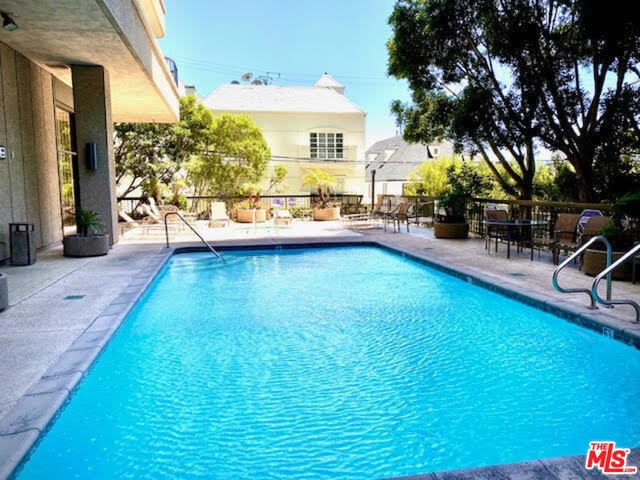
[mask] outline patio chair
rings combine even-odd
[[[226,204],[223,202],[211,202],[210,211],[209,228],[221,226],[223,227],[228,225],[230,221],[229,217],[226,211]]]
[[[561,243],[557,246],[554,258],[555,264],[559,263],[560,250],[564,250],[566,255],[577,250],[588,241],[595,236],[600,235],[604,226],[610,221],[610,217],[606,216],[595,216],[589,217],[584,228],[580,229],[580,219],[581,215],[578,215],[577,226],[577,235],[573,241],[566,241]],[[582,264],[582,258],[580,258],[580,269]]]
[[[552,251],[553,261],[557,266],[559,259],[560,251],[563,250],[566,256],[571,251],[575,251],[579,246],[577,241],[578,237],[578,223],[581,217],[581,214],[559,213],[554,225],[553,236],[550,240],[550,246]]]
[[[495,241],[495,251],[497,251],[497,245],[499,240],[513,240],[507,238],[510,234],[509,227],[506,225],[495,225],[491,229],[489,225],[485,225],[486,229],[486,234],[485,249],[489,250],[492,237]],[[501,209],[489,208],[485,210],[485,217],[487,221],[496,221],[505,222],[509,220],[508,211]]]
[[[433,200],[430,201],[418,202],[414,205],[411,205],[409,211],[409,216],[413,218],[414,223],[419,226],[422,225],[429,227],[433,226],[435,214],[435,204]]]
[[[580,244],[582,245],[593,237],[601,234],[603,227],[609,223],[611,219],[609,216],[593,216],[588,218],[586,224],[580,233]]]

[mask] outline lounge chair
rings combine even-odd
[[[273,221],[276,226],[285,225],[289,225],[292,221],[292,216],[289,210],[283,209],[274,209],[273,216]]]
[[[118,213],[119,217],[125,221],[127,228],[131,231],[140,227],[143,231],[142,234],[148,234],[150,230],[164,231],[164,225],[150,209],[148,205],[142,204],[141,206],[146,216],[140,220],[135,220],[125,212],[119,208]],[[168,228],[172,228],[176,225],[170,223]],[[123,227],[122,232],[124,233],[127,231]]]
[[[226,204],[223,202],[211,202],[210,211],[209,228],[221,226],[223,227],[228,225],[230,221],[229,217],[226,211]]]
[[[135,220],[122,209],[118,209],[118,214],[121,219],[124,220],[126,228],[123,227],[121,231],[124,233],[127,229],[131,230],[139,228],[144,228],[146,225],[144,219],[137,221]]]
[[[384,223],[386,229],[386,222],[389,221],[391,215],[396,211],[398,202],[399,202],[399,197],[392,196],[390,197],[380,196],[374,208],[371,213],[372,218],[380,220]]]
[[[164,220],[161,216],[159,212],[153,210],[149,204],[140,203],[140,207],[146,216],[145,219],[148,223],[160,223]]]
[[[386,231],[386,223],[389,222],[393,223],[394,233],[396,230],[396,226],[399,233],[401,230],[401,225],[403,222],[406,223],[407,232],[409,232],[409,206],[405,200],[401,199],[394,209],[387,214],[384,218],[385,226]]]
[[[161,212],[157,205],[155,200],[154,197],[148,197],[149,207],[150,211],[151,211],[153,216],[157,218],[161,221],[164,221],[164,216]]]

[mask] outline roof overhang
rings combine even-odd
[[[138,0],[1,0],[0,10],[10,13],[19,28],[11,32],[0,29],[0,41],[47,70],[65,84],[72,86],[70,65],[100,65],[110,74],[112,117],[114,122],[150,122],[169,123],[179,120],[179,99],[178,90],[155,39],[150,12],[145,12],[146,5]]]

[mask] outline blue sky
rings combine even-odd
[[[273,84],[291,86],[312,86],[325,71],[346,86],[345,95],[367,113],[367,148],[374,142],[397,134],[395,122],[389,111],[389,103],[394,99],[409,100],[409,93],[406,83],[387,76],[387,58],[386,41],[392,34],[387,22],[394,5],[394,0],[325,0],[321,2],[309,0],[248,0],[224,2],[209,0],[166,0],[166,36],[158,41],[165,55],[173,58],[178,65],[180,78],[185,84],[194,84],[201,95],[205,96],[221,84],[240,79],[241,74],[249,72],[260,76],[272,71],[281,75]]]

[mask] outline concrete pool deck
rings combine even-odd
[[[0,313],[0,478],[6,478],[65,401],[68,394],[83,375],[170,253],[164,244],[164,232],[157,231],[131,231],[104,257],[73,259],[62,257],[61,246],[38,253],[38,261],[33,265],[24,267],[2,266],[0,270],[8,274],[10,309]],[[508,261],[504,246],[487,254],[482,240],[435,240],[431,230],[412,228],[410,234],[372,229],[351,232],[338,222],[294,222],[292,226],[276,228],[272,226],[239,226],[211,229],[202,228],[201,233],[216,246],[304,244],[313,243],[373,242],[400,251],[443,269],[455,269],[460,277],[517,297],[525,295],[562,316],[572,316],[594,329],[601,324],[607,326],[629,343],[640,337],[640,326],[633,321],[634,311],[626,306],[593,311],[586,308],[586,294],[566,295],[556,292],[550,283],[554,267],[548,254],[536,255],[531,262],[529,252],[513,253]],[[583,456],[456,472],[448,472],[413,477],[420,478],[608,478],[595,471],[585,471]],[[562,273],[561,285],[590,287],[592,279],[582,274],[572,265]],[[640,300],[640,286],[625,282],[613,282],[613,297]],[[172,232],[172,246],[201,245],[190,231]],[[634,449],[628,464],[640,466],[640,449]]]

